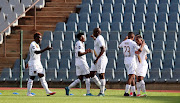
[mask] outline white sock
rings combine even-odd
[[[140,83],[142,91],[142,92],[146,92],[145,85],[145,84],[144,80],[141,80]]]
[[[131,92],[135,93],[134,92],[136,91],[135,86],[131,86]]]
[[[75,87],[79,82],[80,84],[80,79],[77,79],[67,87],[70,89],[73,87]]]
[[[47,95],[48,94],[52,92],[48,89],[48,85],[45,79],[45,76],[44,76],[40,78],[40,81],[42,86],[46,91]]]
[[[105,79],[101,79],[100,82],[101,80],[100,92],[100,93],[104,94],[105,87],[106,81]]]
[[[29,79],[27,83],[27,94],[30,94],[31,92],[32,87],[33,83],[33,80],[31,79]]]
[[[86,86],[87,94],[91,93],[90,92],[90,79],[88,78],[86,78],[86,82],[85,80]]]
[[[137,94],[140,94],[141,89],[140,86],[140,82],[136,82],[137,92]]]
[[[96,75],[92,78],[96,85],[100,88],[101,84],[101,83]]]
[[[127,84],[126,83],[125,92],[126,93],[128,93],[130,89],[131,85]]]

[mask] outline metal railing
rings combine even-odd
[[[6,27],[3,31],[1,31],[0,35],[3,35],[4,33],[4,41],[3,39],[4,43],[4,57],[6,57],[6,37],[5,32],[8,28],[12,26],[13,24],[14,23],[18,20],[31,9],[34,7],[34,30],[36,30],[36,6],[35,5],[41,0],[38,0],[32,4],[29,8],[24,11],[26,12],[23,12],[19,17],[18,15],[18,19],[17,17],[11,24],[10,22],[10,25]]]

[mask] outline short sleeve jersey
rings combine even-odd
[[[124,60],[124,64],[130,64],[134,62],[136,62],[135,53],[135,51],[139,49],[140,47],[137,45],[138,44],[130,39],[128,39],[124,41],[118,46],[121,48],[123,48]]]
[[[147,45],[144,45],[143,49],[141,53],[139,55],[141,59],[141,64],[143,65],[147,65],[146,58],[145,60],[146,55],[150,53],[150,50],[149,50]],[[139,64],[139,62],[136,63]],[[138,60],[138,59],[137,58],[137,60]]]

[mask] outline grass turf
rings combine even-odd
[[[58,92],[55,95],[51,96],[46,96],[45,90],[43,89],[33,89],[32,92],[36,94],[34,97],[30,97],[26,96],[26,90],[17,89],[15,90],[0,90],[0,93],[1,91],[2,95],[0,95],[0,103],[119,103],[117,102],[124,103],[180,103],[180,93],[176,93],[158,92],[147,92],[148,96],[149,97],[125,97],[123,96],[124,92],[124,90],[117,90],[107,89],[107,91],[105,93],[105,97],[99,97],[97,96],[89,97],[84,96],[82,95],[86,93],[86,90],[84,89],[73,89],[69,92],[75,95],[71,96],[66,96],[65,94],[65,90],[63,89],[52,89],[50,90]],[[99,91],[98,89],[91,89],[91,93],[95,95],[97,95]],[[19,93],[19,95],[16,95],[12,93],[15,92]]]

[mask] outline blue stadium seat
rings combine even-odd
[[[47,69],[46,72],[46,80],[48,81],[52,81],[57,78],[57,72],[56,68],[50,68],[52,69]]]
[[[119,47],[119,44],[117,40],[110,40],[108,43],[108,50],[117,50],[118,51],[119,50],[118,45]],[[112,45],[113,45],[113,46],[112,47]]]
[[[151,40],[147,40],[145,41],[148,47],[152,52],[153,50],[153,42]]]
[[[61,59],[59,63],[60,65],[59,64],[60,69],[63,68],[65,68],[70,69],[71,65],[70,67],[70,60],[65,58],[63,59]]]
[[[114,71],[115,75],[114,81],[117,82],[126,82],[127,81],[126,72],[125,68],[119,68],[121,67],[118,68]]]
[[[86,41],[86,48],[88,48],[93,49],[94,47],[94,41],[92,40],[88,40],[90,41]],[[90,54],[89,53],[89,55],[90,55]]]
[[[87,14],[91,13],[91,8],[90,4],[83,4],[82,6],[79,14],[85,13],[89,13]]]
[[[180,23],[179,22],[179,15],[176,11],[175,13],[170,13],[169,16],[169,23],[174,22]]]
[[[121,63],[121,61],[119,61],[119,60],[124,59],[124,56],[122,48],[119,50],[117,57],[118,56],[117,58],[119,59],[117,60],[116,59],[117,64],[117,68],[118,66],[119,68],[118,63]],[[124,63],[123,60],[122,60],[122,64]],[[119,67],[124,66],[122,65]]]
[[[20,61],[21,63],[20,59],[16,59],[16,60],[13,66],[13,71],[15,69],[20,70]],[[22,63],[22,69],[25,69],[25,63],[23,58]]]
[[[120,13],[124,14],[124,5],[120,3],[115,3],[114,6],[114,13]]]
[[[159,31],[167,32],[167,26],[165,22],[157,22],[156,26],[156,30]]]
[[[78,31],[81,31],[88,32],[88,24],[86,22],[82,22],[78,24]]]
[[[103,7],[103,11],[101,12],[106,13],[111,13],[112,15],[113,11],[113,7],[112,4],[106,3],[108,4],[104,4]]]
[[[59,50],[55,51],[50,51],[50,59],[56,59],[60,60],[61,59],[61,55]]]
[[[134,23],[134,14],[132,13],[125,13],[124,18],[124,22],[130,22]]]
[[[145,23],[146,21],[145,14],[143,13],[136,13],[135,16],[135,22],[141,22]]]
[[[147,13],[158,13],[158,9],[157,4],[153,3],[148,4],[150,3],[148,3]]]
[[[24,71],[23,69],[23,76],[22,81],[26,81],[27,82],[28,81],[30,76],[29,75],[29,69],[25,69]]]
[[[152,3],[153,4],[159,4],[159,0],[148,0],[148,4]]]
[[[164,60],[164,55],[163,51],[155,51],[155,49],[152,53],[152,58],[154,63],[155,63],[154,60],[157,61],[158,58],[158,62],[160,58],[161,61]]]
[[[173,82],[176,83],[180,81],[180,74],[179,76],[180,72],[180,68],[177,68],[173,70],[172,75],[173,75],[171,79],[170,78],[169,82]]]
[[[1,73],[0,77],[0,81],[5,81],[11,78],[12,78],[12,73],[11,68],[4,68]]]
[[[137,0],[126,0],[126,3],[135,4],[136,6]]]
[[[92,7],[92,12],[90,13],[100,13],[101,15],[102,11],[102,5],[100,4],[94,4],[90,7]]]
[[[63,22],[58,22],[56,25],[55,31],[61,31],[66,32],[66,24]]]
[[[66,59],[72,60],[72,53],[69,49],[69,51],[61,51],[61,59],[63,59],[66,60],[64,59],[68,60]]]
[[[143,22],[136,22],[135,21],[134,26],[133,30],[135,31],[139,31],[140,29],[143,33],[144,31],[144,26]]]
[[[117,59],[117,68],[125,68],[124,62],[124,58],[119,58]],[[121,56],[122,57],[124,57],[124,54],[123,53],[122,51],[124,50],[120,51],[122,52],[120,55],[119,53],[118,56],[119,57]]]
[[[73,32],[65,32],[64,37],[65,35],[65,41],[70,40],[75,41],[75,33]]]
[[[49,59],[48,62],[48,68],[46,69],[53,68],[59,69],[59,63],[58,59],[52,58],[53,59]]]
[[[79,15],[79,20],[80,24],[81,22],[85,22],[90,23],[90,20],[89,13],[82,13],[80,14]]]
[[[111,68],[116,69],[116,63],[115,59],[111,58],[108,58],[108,61],[107,68]]]
[[[138,3],[136,6],[136,13],[142,13],[146,14],[147,10],[146,8],[146,4],[142,3]]]
[[[93,0],[93,4],[104,4],[104,0]]]
[[[76,69],[75,68],[71,68],[68,72],[68,77],[67,81],[73,81],[77,79],[76,73]]]
[[[126,4],[126,0],[114,0],[116,5],[118,3],[125,4]]]
[[[111,31],[117,31],[121,32],[122,31],[122,27],[120,22],[115,22],[111,23]]]
[[[141,3],[148,4],[148,0],[137,0],[137,4]]]
[[[179,61],[180,63],[180,58],[176,58],[175,61],[175,63],[174,70],[180,67]]]
[[[60,82],[58,81],[64,81],[68,79],[68,69],[66,68],[62,68],[58,70],[57,69],[57,74],[58,74],[56,79],[54,80],[56,81]]]
[[[66,24],[67,28],[67,31],[72,31],[77,32],[77,23],[73,22],[70,22]]]
[[[173,31],[178,32],[179,30],[178,23],[176,22],[171,22],[173,23],[168,23],[168,29],[167,27],[168,31]]]
[[[99,23],[97,22],[91,22],[89,25],[89,31],[93,31],[95,29],[93,28],[98,28],[99,27]]]
[[[107,52],[106,50],[107,57],[110,58],[117,60],[117,51],[116,50],[112,50],[110,51],[109,49]]]
[[[42,39],[43,40],[48,40],[53,41],[53,35],[52,31],[45,31],[43,36]]]
[[[149,40],[154,41],[154,33],[151,31],[146,31],[143,33],[143,37],[145,40]]]
[[[116,2],[113,0],[104,0],[104,4],[114,4]]]
[[[120,36],[119,32],[109,32],[109,35],[110,41],[115,40],[120,41]]]
[[[125,9],[125,13],[133,13],[134,15],[135,11],[135,5],[130,3],[128,4],[126,4]]]
[[[59,40],[64,41],[64,33],[61,31],[54,31],[53,34],[54,38],[53,36],[53,40]]]
[[[159,0],[159,4],[166,4],[170,5],[170,0]]]
[[[169,13],[169,5],[167,4],[159,4],[159,8],[158,12],[161,13],[161,12],[165,13]]]
[[[146,16],[146,22],[155,22],[156,24],[157,20],[157,16],[156,13],[147,13]]]
[[[108,31],[109,32],[111,28],[110,27],[110,23],[108,22],[105,22],[101,23],[100,27],[102,31]]]
[[[166,31],[167,40],[174,40],[176,43],[178,40],[178,36],[176,32],[174,30],[173,32],[169,31],[167,33]]]
[[[41,63],[44,69],[47,69],[48,65],[47,67],[47,60],[45,59],[41,59]]]
[[[68,19],[67,23],[74,22],[79,23],[79,18],[77,13],[71,13],[68,18]]]
[[[168,14],[166,13],[158,13],[158,22],[164,22],[168,23]]]
[[[120,13],[114,13],[113,15],[112,22],[118,22],[123,23],[123,15]]]
[[[53,49],[52,50],[52,51],[61,50],[62,50],[62,41],[60,40],[54,40],[52,44]]]
[[[161,78],[157,81],[160,82],[165,82],[169,81],[172,77],[172,69],[170,68],[168,68],[161,71]]]
[[[156,31],[155,23],[153,22],[146,22],[145,25],[145,31],[154,31],[152,32]]]
[[[41,42],[41,46],[40,44],[41,48],[42,49],[43,49],[47,47],[47,46],[51,47],[51,41],[49,40],[44,40],[44,38]]]
[[[180,1],[178,0],[171,0],[171,4],[175,4],[176,2],[176,4],[180,3]]]
[[[132,22],[124,22],[122,27],[122,31],[133,31],[133,27]]]
[[[111,23],[112,21],[112,17],[110,13],[103,13],[101,16],[101,22],[107,22]]]
[[[165,46],[164,41],[160,40],[155,40],[153,43],[153,50],[159,51],[163,50],[164,51],[165,50]]]
[[[164,55],[164,59],[175,59],[176,57],[175,58],[176,54],[175,56],[175,51],[173,50],[169,51],[165,51]]]
[[[163,66],[164,68],[162,69],[171,68],[173,69],[174,67],[174,61],[175,60],[171,59],[168,58],[163,61]]]
[[[50,58],[50,56],[49,51],[46,51],[41,54],[41,59],[45,59],[49,60]]]
[[[170,13],[180,13],[180,7],[179,3],[172,3],[170,6]],[[176,0],[170,0],[173,1],[178,1]]]
[[[156,69],[156,70],[148,72],[150,73],[150,77],[148,78],[146,82],[151,82],[149,83],[154,82],[158,82],[158,81],[161,77],[161,72],[159,68]]]
[[[166,33],[164,32],[154,32],[155,40],[159,40],[166,41]]]
[[[106,70],[105,77],[106,81],[110,81],[111,82],[115,77],[114,73],[114,69],[112,68],[106,68]]]
[[[93,2],[93,0],[82,0],[82,5],[86,4],[90,4],[90,6]]]
[[[91,18],[90,19],[91,23],[94,22],[102,23],[101,22],[101,17],[99,13],[93,13],[95,14],[91,14]]]
[[[174,40],[167,40],[166,45],[166,51],[176,50],[177,46],[176,48],[176,41]]]

